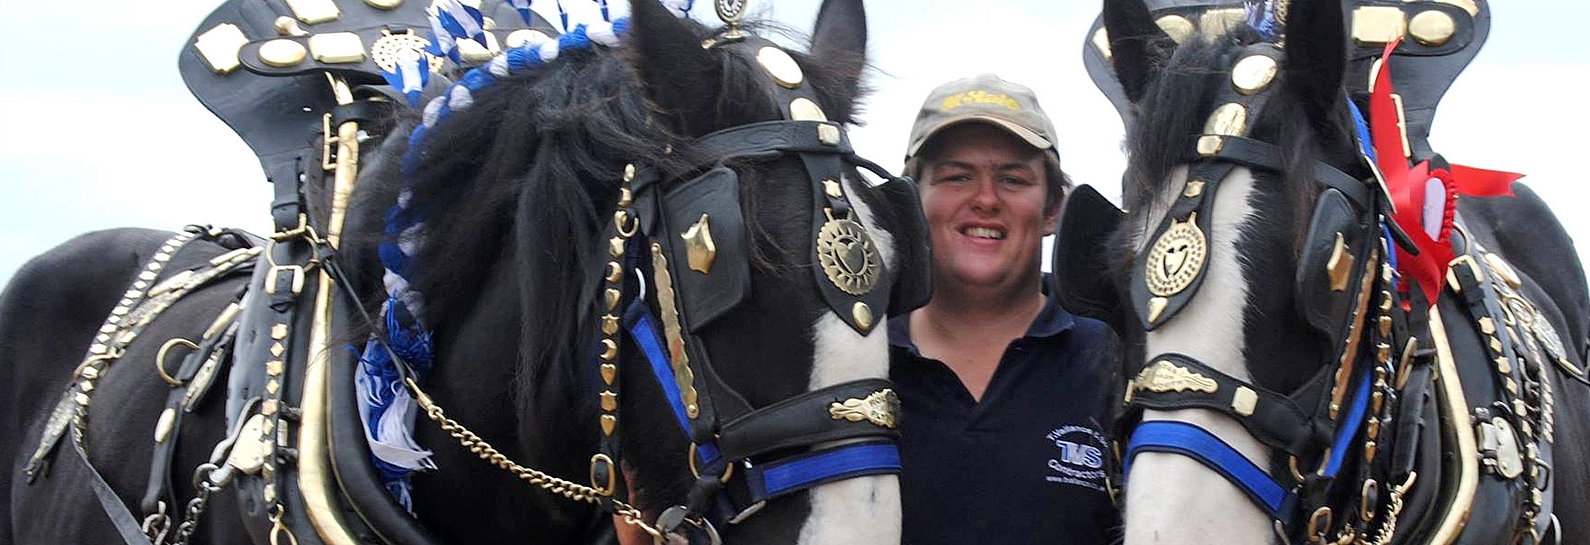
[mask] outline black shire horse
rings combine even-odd
[[[1456,227],[1440,238],[1456,255],[1433,303],[1386,256],[1410,235],[1382,221],[1392,216],[1388,199],[1357,142],[1354,117],[1343,83],[1347,39],[1340,0],[1291,1],[1284,45],[1266,42],[1246,26],[1216,37],[1193,37],[1178,47],[1162,32],[1140,0],[1120,0],[1103,4],[1114,67],[1134,114],[1128,140],[1123,213],[1086,188],[1067,200],[1055,268],[1065,304],[1112,322],[1126,340],[1123,414],[1117,423],[1124,487],[1125,543],[1217,544],[1232,543],[1587,543],[1590,512],[1590,387],[1583,374],[1590,307],[1585,278],[1568,237],[1541,199],[1521,184],[1512,196],[1459,199]]]
[[[435,354],[422,397],[472,433],[443,429],[421,412],[414,433],[439,469],[412,475],[412,529],[382,527],[334,493],[331,508],[348,524],[372,522],[357,538],[377,542],[577,543],[611,539],[614,525],[629,524],[592,504],[632,505],[631,518],[703,540],[710,525],[729,543],[896,543],[899,535],[898,457],[890,465],[895,406],[886,381],[885,314],[925,302],[925,281],[899,272],[926,270],[926,238],[913,185],[897,178],[876,185],[860,175],[842,126],[853,119],[866,46],[865,16],[860,0],[826,0],[818,14],[809,54],[789,53],[741,28],[713,29],[675,17],[655,0],[634,0],[622,47],[567,48],[538,70],[503,75],[430,127],[404,169],[408,129],[421,123],[420,112],[408,113],[364,165],[338,252],[317,254],[306,276],[337,264],[352,280],[334,285],[331,301],[362,300],[365,312],[380,317],[382,266],[376,262],[388,211],[401,198],[424,217],[424,241],[409,251]],[[161,417],[181,355],[197,340],[249,283],[249,258],[284,245],[200,229],[172,240],[172,233],[125,229],[85,234],[27,263],[0,298],[5,458],[0,543],[135,543],[108,518],[84,465],[72,462],[76,440],[113,491],[109,501],[138,509],[150,476],[152,439],[172,430]],[[190,540],[198,543],[335,543],[296,521],[317,508],[260,485],[270,474],[223,439],[264,449],[277,474],[298,472],[297,383],[289,381],[279,403],[215,399],[238,389],[239,368],[271,370],[269,363],[238,358],[231,370],[178,427],[166,509],[175,528],[196,492],[190,478],[229,474],[221,493],[209,494]],[[366,340],[371,328],[350,319],[331,333],[333,364]],[[286,431],[263,430],[262,442],[236,431],[251,415],[278,414]],[[276,297],[255,284],[243,298],[244,314],[277,312]],[[558,494],[540,488],[507,461],[573,481]],[[29,465],[42,434],[51,428],[68,429],[42,466]],[[292,277],[262,262],[253,274],[286,291]],[[241,342],[268,343],[284,328],[240,332]],[[65,391],[70,427],[47,423]],[[189,271],[218,271],[208,282],[171,282]],[[495,448],[480,455],[460,445],[460,434]],[[647,347],[625,309],[651,327]],[[333,400],[352,391],[354,384],[332,382]],[[144,324],[151,301],[165,308]],[[145,302],[129,312],[125,296]],[[209,461],[220,469],[193,472]]]

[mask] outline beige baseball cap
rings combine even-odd
[[[912,128],[906,154],[907,159],[915,155],[925,143],[941,130],[965,122],[983,122],[1003,128],[1039,150],[1052,150],[1055,130],[1051,122],[1039,105],[1035,95],[1028,87],[1006,81],[993,74],[983,74],[974,77],[953,81],[935,88],[924,103]]]

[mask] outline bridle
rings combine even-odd
[[[740,206],[738,175],[725,164],[734,161],[765,161],[793,155],[801,161],[812,193],[812,269],[823,301],[836,316],[862,336],[878,326],[877,312],[903,313],[926,302],[928,285],[925,273],[889,271],[841,181],[847,166],[869,169],[902,195],[916,196],[913,181],[892,176],[872,162],[856,156],[843,126],[827,121],[794,59],[767,40],[741,35],[711,45],[753,57],[778,84],[773,89],[786,119],[732,127],[703,136],[672,152],[684,166],[627,165],[600,257],[603,264],[595,316],[599,337],[592,351],[600,434],[599,451],[591,457],[588,488],[513,463],[443,413],[427,395],[415,395],[429,416],[481,457],[531,483],[574,500],[592,502],[650,533],[658,542],[677,532],[718,544],[717,526],[745,521],[772,500],[822,484],[861,476],[899,474],[898,425],[899,402],[886,378],[842,382],[757,408],[720,377],[699,332],[750,297],[751,277],[746,221]],[[621,352],[626,346],[640,350],[690,446],[687,464],[695,479],[685,500],[665,509],[653,524],[621,499]],[[923,222],[918,202],[898,205],[916,216],[903,219]],[[921,240],[896,240],[896,244],[916,244],[925,256],[926,236]],[[648,259],[652,278],[638,278]],[[653,316],[647,295],[659,311]],[[883,283],[893,273],[895,284]]]
[[[1130,437],[1123,459],[1124,475],[1139,452],[1162,452],[1187,456],[1220,474],[1239,489],[1274,522],[1282,540],[1317,543],[1361,536],[1374,543],[1386,543],[1394,532],[1402,496],[1413,481],[1412,449],[1398,445],[1416,443],[1396,414],[1407,384],[1428,385],[1432,355],[1427,334],[1422,342],[1410,333],[1411,324],[1423,324],[1427,302],[1404,305],[1404,294],[1393,288],[1393,268],[1383,257],[1395,241],[1394,226],[1381,220],[1384,204],[1375,179],[1360,180],[1320,161],[1311,170],[1320,191],[1300,258],[1294,296],[1305,322],[1325,335],[1333,348],[1320,370],[1290,392],[1277,392],[1229,375],[1193,357],[1177,353],[1154,354],[1125,387],[1123,412],[1116,422],[1121,437]],[[1269,103],[1283,50],[1275,44],[1259,43],[1244,47],[1232,65],[1230,85],[1223,86],[1188,166],[1187,183],[1136,258],[1129,287],[1133,306],[1148,332],[1174,319],[1198,290],[1207,271],[1208,240],[1216,196],[1227,176],[1237,167],[1278,172],[1284,170],[1279,147],[1247,138],[1252,124]],[[1260,466],[1202,427],[1181,421],[1140,421],[1144,410],[1195,409],[1211,410],[1232,418],[1275,454]],[[1348,505],[1330,505],[1333,499],[1346,496]]]

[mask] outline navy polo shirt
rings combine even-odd
[[[889,321],[892,381],[902,403],[901,430],[903,545],[964,544],[1104,544],[1119,540],[1120,518],[1106,491],[1107,424],[1113,389],[1110,372],[1115,348],[1114,334],[1100,321],[1071,315],[1050,297],[1024,336],[1010,342],[981,400],[974,400],[955,373],[939,360],[923,357],[909,336],[909,316]]]

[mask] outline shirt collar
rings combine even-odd
[[[1051,294],[1049,279],[1049,274],[1045,273],[1041,291],[1046,297],[1044,305],[1023,338],[1043,339],[1054,337],[1072,328],[1076,322],[1074,316],[1059,306],[1057,298]],[[887,325],[890,345],[906,349],[913,356],[922,357],[919,349],[911,339],[909,333],[910,313],[897,317],[891,317]]]

